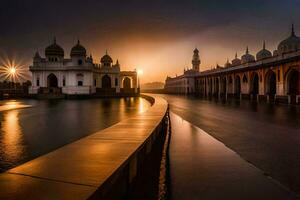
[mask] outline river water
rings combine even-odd
[[[244,159],[263,171],[265,176],[269,176],[276,180],[281,184],[300,195],[300,107],[283,105],[276,105],[264,103],[253,103],[249,101],[236,102],[234,101],[221,102],[202,100],[194,97],[190,97],[171,95],[161,95],[167,99],[170,105],[170,110],[185,120],[200,128],[218,140],[237,153]],[[189,145],[193,145],[196,141],[191,138]],[[201,151],[199,144],[199,150],[194,146],[194,151]],[[191,165],[194,163],[185,163],[185,166]],[[192,179],[190,181],[198,181]]]
[[[0,101],[0,172],[18,165],[39,156],[47,153],[67,144],[100,130],[108,127],[118,122],[123,119],[134,115],[147,109],[150,105],[147,101],[141,98],[118,98],[114,99],[99,99],[77,100],[44,100],[40,101],[34,100],[18,100]]]

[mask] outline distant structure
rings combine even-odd
[[[52,95],[92,95],[90,94],[106,95],[137,94],[139,91],[138,79],[136,71],[120,71],[120,65],[118,59],[114,65],[113,60],[107,53],[100,59],[100,65],[94,62],[92,55],[88,56],[85,47],[81,45],[80,41],[78,40],[77,44],[71,49],[70,58],[65,58],[64,50],[61,46],[57,44],[55,37],[53,43],[45,49],[45,58],[42,58],[37,51],[33,59],[33,65],[29,67],[32,74],[32,85],[29,89],[29,94]]]
[[[178,93],[187,94],[194,93],[196,92],[195,87],[195,78],[199,76],[200,74],[200,65],[201,63],[199,55],[199,51],[196,47],[193,52],[194,53],[192,59],[192,67],[190,70],[189,68],[185,69],[184,70],[182,75],[174,77],[173,78],[168,76],[165,82],[165,90],[169,93]]]
[[[263,47],[256,55],[256,57],[250,54],[248,46],[244,55],[239,60],[237,53],[231,63],[227,60],[224,67],[217,66],[210,70],[203,71],[199,73],[197,66],[197,54],[198,50],[194,50],[193,62],[193,69],[185,71],[183,75],[171,78],[167,76],[165,83],[165,92],[169,93],[188,94],[195,94],[201,96],[208,97],[227,98],[231,96],[239,98],[250,98],[254,100],[262,100],[283,102],[300,104],[300,37],[296,36],[293,25],[289,37],[279,43],[278,48],[271,53],[266,47],[265,41]]]

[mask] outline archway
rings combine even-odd
[[[260,94],[259,93],[259,77],[257,73],[254,73],[251,80],[251,94],[256,95]]]
[[[111,79],[108,75],[104,75],[102,78],[102,88],[109,89],[107,88],[111,88]]]
[[[274,71],[270,70],[266,75],[265,79],[266,81],[265,80],[266,90],[266,94],[273,96],[276,94],[276,75]]]
[[[227,93],[227,79],[225,76],[222,80],[222,93],[225,94]]]
[[[215,86],[215,90],[217,95],[219,94],[219,78],[216,78],[215,81],[216,82]]]
[[[235,78],[235,94],[239,96],[241,93],[241,83],[240,76],[237,75]]]
[[[288,92],[289,95],[296,95],[300,94],[300,86],[299,71],[292,69],[294,70],[290,71],[287,78]]]
[[[49,75],[48,74],[47,81],[47,87],[58,87],[58,80],[56,76],[52,73]]]
[[[211,96],[213,90],[212,85],[213,87],[212,82],[212,78],[210,78],[209,81],[209,92]]]
[[[125,77],[123,80],[123,88],[126,89],[130,89],[131,87],[131,79],[129,77]]]

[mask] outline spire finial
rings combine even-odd
[[[56,36],[54,36],[53,43],[56,44]]]
[[[80,44],[80,40],[78,38],[77,42],[78,46]]]
[[[249,54],[249,50],[247,45],[246,52],[246,54]]]
[[[265,43],[265,39],[263,42],[263,49],[264,51],[266,47]]]
[[[237,53],[236,51],[235,57],[237,60]]]
[[[291,36],[295,36],[294,25],[294,23],[292,23],[292,29]]]
[[[108,52],[106,48],[106,55],[108,55]]]
[[[116,64],[119,64],[119,62],[117,58]]]

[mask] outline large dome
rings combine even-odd
[[[263,44],[263,49],[259,51],[256,55],[256,59],[259,60],[261,60],[272,57],[272,53],[270,51],[265,48],[265,41]]]
[[[241,60],[242,64],[252,62],[256,61],[255,60],[254,56],[250,54],[249,53],[248,47],[247,47],[246,51],[246,55],[245,53],[241,58]]]
[[[287,53],[299,50],[300,48],[300,37],[296,36],[294,31],[294,27],[292,24],[292,29],[290,37],[289,37],[281,42],[279,43],[278,48],[278,53],[280,54]]]
[[[45,52],[45,56],[47,57],[51,56],[55,56],[64,57],[64,51],[62,47],[61,47],[57,44],[56,43],[56,39],[54,38],[53,44],[49,45],[51,46],[46,47]]]
[[[241,64],[241,60],[237,57],[237,52],[235,55],[235,59],[232,60],[232,65],[235,66],[240,65]]]
[[[107,54],[107,51],[106,54],[102,57],[100,61],[102,62],[100,63],[112,63],[113,61],[111,57]]]
[[[81,45],[79,39],[77,43],[71,50],[70,56],[72,57],[75,56],[81,56],[86,57],[86,49]]]

